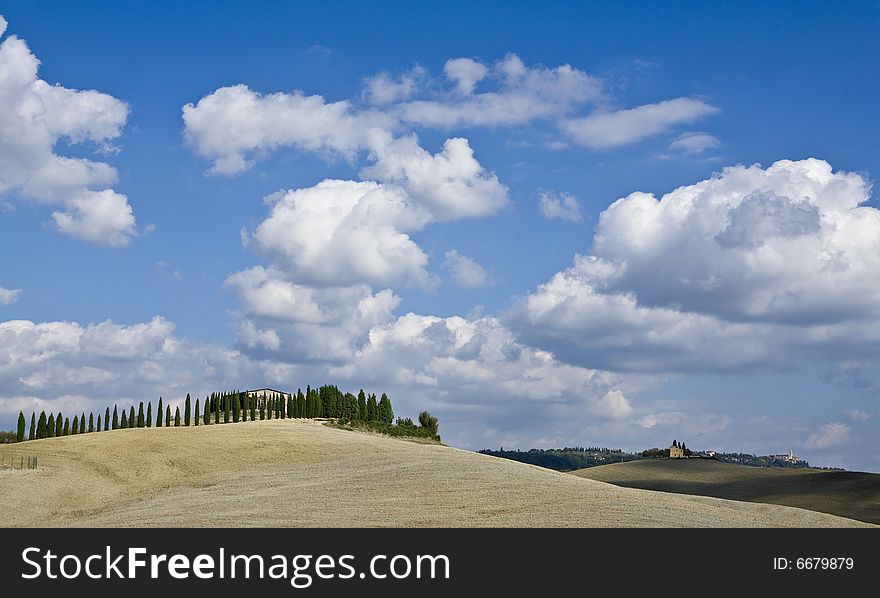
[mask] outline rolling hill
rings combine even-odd
[[[623,487],[693,495],[707,496],[742,501],[790,506],[846,517],[880,525],[880,474],[788,468],[757,468],[700,459],[665,460],[661,459],[612,464],[578,470],[570,473],[581,478],[610,483]]]
[[[310,420],[271,420],[217,426],[133,429],[48,439],[0,447],[0,464],[13,452],[39,455],[39,470],[0,470],[0,526],[317,526],[575,527],[758,526],[807,527],[858,526],[864,523],[800,509],[630,489],[440,445],[429,445],[325,427]]]

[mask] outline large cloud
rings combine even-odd
[[[391,120],[380,112],[355,110],[349,101],[327,102],[319,95],[306,96],[300,91],[262,95],[241,84],[220,88],[200,99],[195,105],[189,103],[182,108],[186,139],[200,155],[212,161],[211,173],[229,175],[241,172],[249,168],[257,157],[285,147],[311,151],[326,152],[350,157],[364,146],[366,132],[375,127],[386,129],[391,126]]]
[[[258,226],[253,235],[253,246],[289,274],[290,278],[300,283],[336,286],[345,286],[362,283],[385,284],[400,280],[426,282],[428,275],[424,269],[428,258],[406,233],[422,228],[429,221],[429,214],[416,205],[400,190],[369,182],[326,180],[313,187],[279,193],[269,198],[273,203],[270,215]]]
[[[13,190],[28,198],[51,204],[60,204],[63,208],[52,215],[61,232],[93,243],[114,246],[125,245],[136,232],[135,219],[126,197],[110,188],[117,178],[116,170],[106,163],[55,154],[57,144],[62,141],[72,144],[91,143],[104,150],[111,150],[110,142],[119,136],[128,116],[128,107],[124,102],[97,91],[80,91],[49,84],[37,76],[39,62],[24,41],[15,36],[8,36],[0,46],[0,146],[0,193]],[[0,17],[0,36],[6,28],[6,21]]]
[[[84,326],[74,322],[34,322],[23,320],[0,322],[0,418],[10,423],[19,410],[60,409],[72,417],[74,412],[102,409],[107,405],[138,400],[156,400],[160,394],[178,402],[188,391],[197,396],[215,390],[265,380],[268,370],[256,365],[236,351],[181,340],[173,336],[173,325],[163,318],[157,317],[147,322],[130,325],[120,325],[108,321]]]
[[[475,158],[467,139],[455,138],[446,140],[441,151],[433,155],[419,146],[417,139],[414,135],[402,138],[392,138],[388,133],[372,132],[369,145],[375,158],[375,164],[362,170],[362,175],[400,186],[417,202],[429,210],[436,220],[445,221],[486,216],[496,212],[508,203],[507,190],[493,173],[486,171]]]
[[[377,324],[388,322],[393,318],[392,313],[399,303],[399,298],[387,289],[374,294],[367,285],[340,287],[315,288],[291,282],[282,272],[257,266],[228,276],[226,285],[237,292],[242,301],[242,320],[238,338],[245,348],[260,356],[267,356],[292,362],[303,361],[343,362],[349,359],[365,340],[370,329]]]
[[[862,204],[868,199],[868,184],[860,175],[832,171],[826,162],[811,159],[798,162],[781,161],[764,170],[758,166],[728,168],[709,180],[679,188],[658,200],[649,194],[635,193],[612,204],[599,218],[591,256],[577,256],[573,267],[557,274],[527,297],[510,315],[523,337],[576,363],[614,369],[661,371],[704,369],[739,369],[764,365],[790,366],[805,358],[818,358],[833,352],[840,357],[860,355],[880,339],[877,331],[880,314],[880,211]]]

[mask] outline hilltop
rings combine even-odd
[[[738,465],[703,459],[654,459],[605,465],[577,470],[570,474],[586,479],[611,483],[623,487],[721,498],[742,501],[792,506],[880,524],[880,474],[843,471],[830,471],[801,468],[762,468]]]
[[[812,527],[861,525],[854,521],[799,509],[634,490],[440,445],[419,444],[382,436],[327,427],[312,420],[249,421],[232,426],[144,428],[46,439],[0,447],[0,463],[14,450],[40,456],[38,470],[0,471],[0,526],[456,526],[787,526]]]

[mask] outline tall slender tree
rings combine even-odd
[[[390,399],[383,393],[378,404],[379,416],[380,421],[390,425],[393,422],[394,414]]]
[[[147,404],[146,423],[146,427],[149,427],[148,428],[152,426],[152,412],[151,401],[148,401]]]
[[[97,431],[101,431],[102,429],[102,417],[100,413],[99,413],[97,421]]]
[[[367,401],[367,421],[378,421],[378,406],[376,400],[375,394],[371,394]]]
[[[163,423],[163,400],[161,396],[158,403],[157,414],[156,427],[162,427]]]
[[[136,427],[136,423],[134,407],[133,404],[130,408],[128,426],[129,428],[133,428]]]
[[[184,426],[190,426],[191,420],[191,398],[188,392],[185,399],[185,403]]]
[[[165,418],[165,427],[170,427],[171,425],[171,414],[170,405],[166,405]]]
[[[358,396],[358,419],[362,421],[367,421],[367,403],[366,396],[363,390],[364,389],[360,389]]]
[[[112,430],[117,430],[120,426],[120,425],[117,407],[115,404],[114,406],[112,424]]]
[[[47,437],[47,433],[46,429],[47,425],[47,419],[44,411],[42,411],[38,419],[37,428],[37,438],[42,439]]]
[[[231,408],[231,402],[228,395],[226,395],[223,402],[224,404],[224,423],[229,423],[231,412],[230,414]]]
[[[56,417],[55,422],[55,437],[59,437],[63,435],[63,416],[61,412],[59,412]]]
[[[199,425],[200,415],[200,402],[198,398],[197,398],[195,403],[194,414],[194,425],[197,426]]]
[[[72,434],[79,434],[79,428],[80,430],[79,421],[79,417],[75,416],[73,421],[72,428]]]
[[[216,396],[213,400],[214,408],[214,419],[213,424],[220,424],[220,403]]]
[[[34,440],[36,437],[36,425],[35,414],[33,411],[30,424],[28,440]]]
[[[232,415],[234,423],[239,423],[240,419],[241,412],[239,399],[238,395],[234,395],[231,397],[232,407]]]
[[[17,421],[17,434],[16,438],[17,442],[22,442],[25,440],[26,422],[25,418],[21,409]]]
[[[70,422],[69,418],[65,418],[64,422],[63,433],[64,436],[68,436],[70,433]]]
[[[124,429],[128,428],[128,419],[126,411],[123,409],[122,413],[121,422],[121,428]],[[75,423],[74,427],[76,427],[76,417],[75,419]]]
[[[141,428],[145,427],[145,418],[144,405],[143,401],[140,401],[138,410],[137,419],[137,428]]]
[[[104,425],[104,431],[108,431],[110,428],[110,413],[109,408],[108,406],[105,410]]]
[[[94,426],[94,413],[90,412],[89,418],[88,431],[89,433],[93,433],[95,429]]]
[[[46,437],[49,438],[54,437],[55,433],[55,419],[54,414],[50,413],[47,421],[46,430]]]
[[[176,427],[180,427],[181,423],[180,410],[178,405],[175,410],[175,415],[174,426]]]
[[[250,417],[251,421],[255,421],[256,419],[256,400],[252,397],[249,396],[248,398],[250,409]]]
[[[206,426],[210,424],[210,402],[207,396],[203,407],[204,411],[203,416],[203,422]]]

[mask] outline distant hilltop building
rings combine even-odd
[[[790,450],[789,454],[781,454],[771,455],[771,458],[777,461],[788,463],[797,463],[801,461],[801,460],[798,456],[794,455],[792,450]]]
[[[248,397],[272,400],[280,398],[287,399],[291,397],[291,393],[288,393],[274,389],[268,388],[260,388],[262,389],[250,390],[245,391],[245,393]]]
[[[670,459],[676,459],[685,458],[685,447],[684,443],[679,444],[675,439],[672,444],[668,449],[668,455]]]

